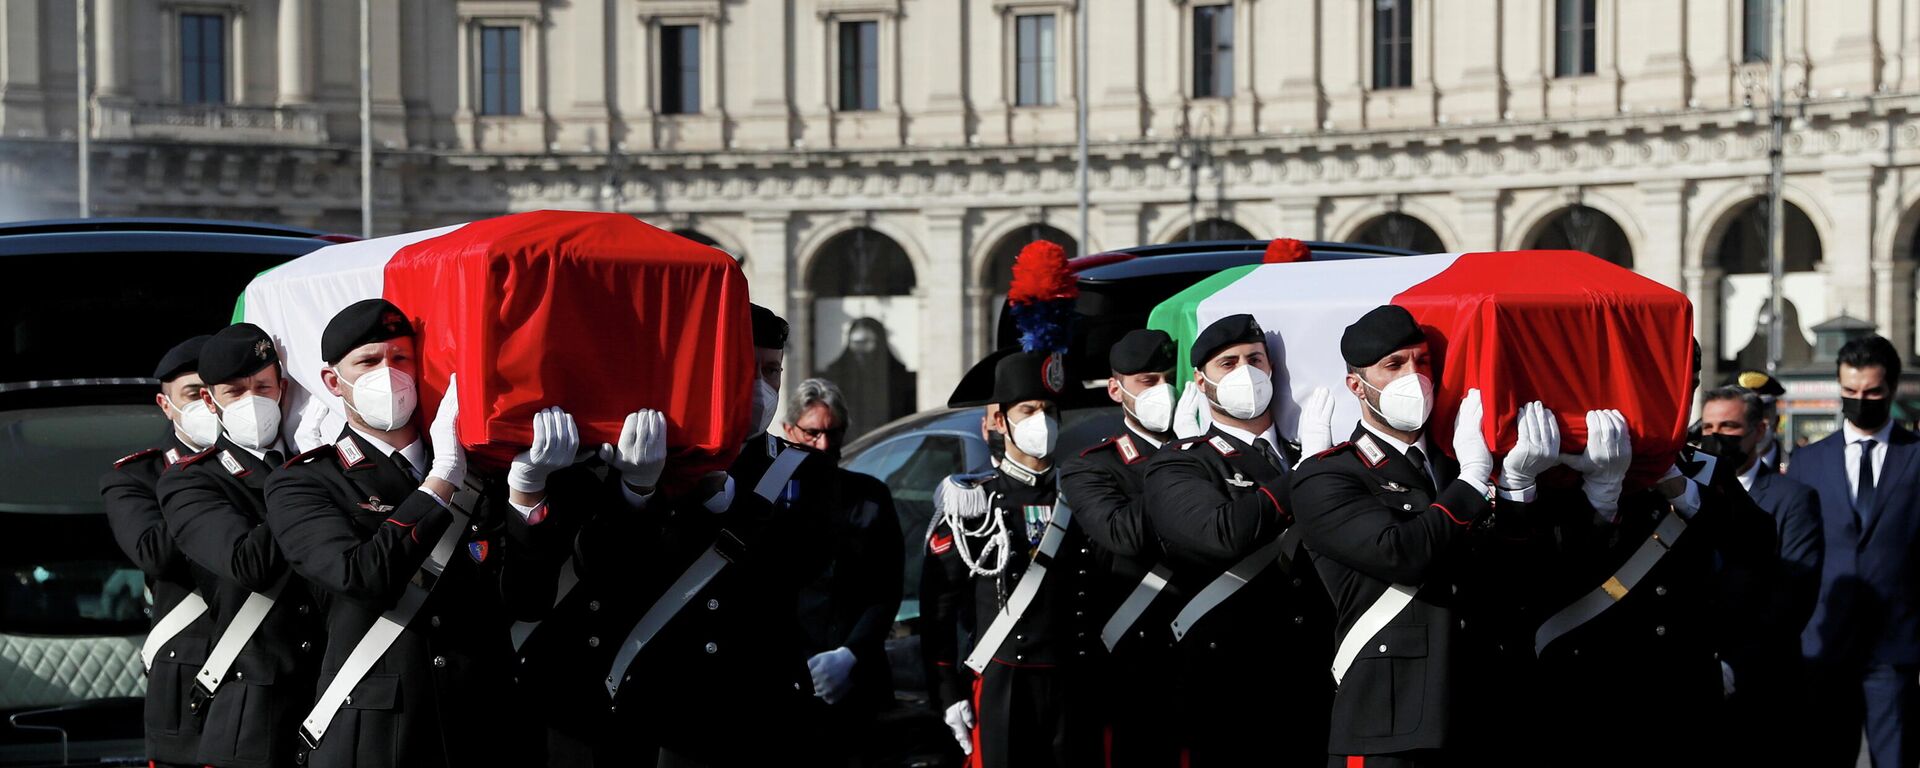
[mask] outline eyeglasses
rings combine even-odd
[[[823,430],[818,430],[805,427],[796,424],[791,427],[802,437],[803,442],[812,443],[817,441],[824,437],[828,438],[830,443],[839,443],[846,432],[845,428],[834,428]]]

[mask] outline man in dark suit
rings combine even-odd
[[[1916,676],[1920,671],[1920,540],[1920,439],[1892,422],[1891,409],[1901,370],[1900,355],[1890,342],[1877,335],[1851,340],[1839,351],[1837,367],[1844,422],[1841,430],[1794,453],[1788,476],[1812,487],[1818,495],[1826,548],[1818,603],[1801,641],[1817,683],[1811,712],[1819,713],[1825,726],[1817,736],[1824,747],[1823,763],[1838,765],[1852,760],[1864,726],[1875,767],[1910,766],[1920,759],[1920,745],[1914,742],[1914,718],[1920,714]]]
[[[212,444],[219,437],[219,424],[199,395],[204,386],[197,373],[199,352],[209,336],[201,335],[176,345],[162,358],[153,376],[161,382],[156,402],[170,421],[170,434],[158,444],[118,460],[101,479],[101,492],[108,522],[120,548],[143,573],[151,596],[152,628],[140,651],[149,676],[145,705],[145,742],[148,758],[157,766],[197,764],[200,727],[189,706],[194,677],[207,652],[209,627],[204,596],[196,591],[194,568],[177,547],[164,519],[155,487],[162,471]]]
[[[827,731],[819,741],[824,752],[816,761],[822,765],[864,765],[878,763],[883,741],[872,736],[877,715],[894,705],[893,682],[885,645],[901,602],[904,559],[901,529],[888,488],[874,477],[838,469],[827,507],[831,558],[819,575],[800,590],[799,619],[806,638],[807,666],[812,679],[810,713]],[[835,383],[816,378],[802,381],[788,398],[784,431],[787,442],[812,448],[836,463],[848,428],[848,406]]]
[[[1479,632],[1481,624],[1462,619],[1470,537],[1492,509],[1494,461],[1484,439],[1478,391],[1466,395],[1451,439],[1455,461],[1433,450],[1427,422],[1432,406],[1431,364],[1425,334],[1406,310],[1392,305],[1377,308],[1346,329],[1340,347],[1348,368],[1347,389],[1365,405],[1353,438],[1301,463],[1291,494],[1315,564],[1337,611],[1333,673],[1337,688],[1327,749],[1331,766],[1419,766],[1458,763],[1473,750],[1466,735],[1485,710],[1467,696],[1492,682],[1468,667],[1469,625]],[[1557,462],[1558,437],[1550,413],[1534,403],[1521,423],[1521,437],[1502,479],[1503,495],[1532,494],[1535,476]]]
[[[1198,388],[1211,411],[1212,425],[1205,434],[1167,444],[1147,465],[1148,519],[1164,549],[1171,584],[1184,598],[1171,623],[1173,692],[1172,704],[1158,709],[1171,715],[1187,764],[1201,768],[1250,765],[1317,766],[1326,764],[1327,708],[1332,692],[1326,666],[1330,657],[1332,609],[1300,542],[1288,491],[1297,449],[1279,437],[1270,412],[1274,375],[1265,333],[1251,315],[1241,314],[1218,319],[1196,336],[1189,358],[1196,374],[1188,386]]]
[[[1162,548],[1148,518],[1145,479],[1148,462],[1171,438],[1174,398],[1170,381],[1177,353],[1172,338],[1160,330],[1140,329],[1129,332],[1109,350],[1108,396],[1122,408],[1123,429],[1063,464],[1060,484],[1094,543],[1114,556],[1102,582],[1102,639],[1111,653],[1104,707],[1107,712],[1111,766],[1169,766],[1177,763],[1175,729],[1161,708],[1171,694],[1167,672],[1171,639],[1168,628],[1181,602],[1169,587]]]
[[[265,484],[284,461],[279,448],[280,400],[286,384],[272,339],[258,326],[242,323],[218,331],[202,347],[199,372],[206,385],[201,398],[219,415],[223,433],[209,449],[177,462],[164,473],[156,486],[165,521],[179,547],[203,575],[196,586],[208,602],[213,644],[196,678],[195,709],[203,728],[198,762],[218,768],[262,768],[295,765],[299,758],[299,721],[312,700],[314,676],[326,640],[307,583],[291,572],[266,523]]]
[[[1792,732],[1786,716],[1804,696],[1806,683],[1798,643],[1817,598],[1824,549],[1817,498],[1811,488],[1779,473],[1761,457],[1769,445],[1765,403],[1758,392],[1739,387],[1724,387],[1707,392],[1702,405],[1701,449],[1730,464],[1755,504],[1772,518],[1778,547],[1763,569],[1750,571],[1722,562],[1720,582],[1728,593],[1718,604],[1736,613],[1733,621],[1759,630],[1729,633],[1721,646],[1721,660],[1733,691],[1727,695],[1727,747],[1754,758],[1781,756],[1802,741],[1784,735]]]

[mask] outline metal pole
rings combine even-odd
[[[90,60],[89,17],[90,0],[77,0],[76,5],[76,33],[77,67],[76,93],[77,119],[76,125],[78,162],[77,175],[78,206],[80,218],[91,218],[90,162],[91,148]]]
[[[1090,83],[1087,69],[1089,57],[1089,21],[1090,3],[1082,3],[1077,16],[1076,73],[1078,82],[1077,107],[1077,144],[1078,250],[1079,255],[1087,254],[1089,247],[1090,225],[1089,115]]]
[[[1782,292],[1785,260],[1783,187],[1784,183],[1784,162],[1785,96],[1784,79],[1786,34],[1785,29],[1785,0],[1770,0],[1770,31],[1773,44],[1770,52],[1771,90],[1769,115],[1770,127],[1767,254],[1770,267],[1770,294],[1767,359],[1767,369],[1770,374],[1778,374],[1784,347],[1783,301]]]
[[[361,167],[361,234],[365,239],[373,236],[373,149],[371,108],[370,23],[370,0],[360,0],[360,71],[359,75],[360,95]]]
[[[1191,242],[1197,239],[1197,217],[1199,156],[1197,144],[1191,136],[1183,136],[1181,140],[1181,156],[1186,167],[1189,183],[1188,211],[1189,215],[1189,225],[1186,239]]]

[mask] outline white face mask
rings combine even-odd
[[[234,443],[252,450],[264,450],[277,439],[281,416],[278,401],[250,394],[220,409],[220,420],[226,434]]]
[[[1241,365],[1217,381],[1200,374],[1204,380],[1215,387],[1214,395],[1210,399],[1214,406],[1233,418],[1243,420],[1252,419],[1266,410],[1271,401],[1272,391],[1271,375],[1251,365]]]
[[[1013,444],[1030,457],[1037,459],[1046,459],[1055,447],[1058,435],[1058,422],[1051,414],[1042,413],[1028,416],[1025,420],[1013,424],[1011,438]]]
[[[190,400],[184,406],[169,399],[169,404],[178,416],[175,422],[177,431],[184,437],[188,447],[198,450],[203,450],[213,444],[221,433],[221,423],[219,417],[212,413],[203,400],[198,399]]]
[[[1362,384],[1379,393],[1379,405],[1376,409],[1369,401],[1368,407],[1383,419],[1389,427],[1403,431],[1414,431],[1424,426],[1431,412],[1433,404],[1431,380],[1424,374],[1415,373],[1398,377],[1383,388],[1375,388],[1361,377]]]
[[[750,416],[752,431],[750,436],[757,436],[767,431],[777,409],[778,392],[762,379],[755,379],[754,399]]]
[[[388,431],[403,428],[410,420],[417,404],[417,392],[413,376],[387,365],[366,372],[351,384],[352,397],[344,400],[348,408],[359,415],[368,427],[375,430]]]
[[[1164,382],[1150,387],[1136,395],[1127,391],[1123,384],[1121,388],[1124,397],[1133,401],[1133,407],[1126,409],[1146,431],[1158,434],[1165,433],[1170,429],[1175,404],[1171,385]]]

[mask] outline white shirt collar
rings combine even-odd
[[[1127,432],[1135,439],[1142,441],[1158,449],[1164,446],[1164,441],[1154,439],[1132,428],[1133,427],[1129,425],[1125,427]]]
[[[1870,437],[1876,441],[1877,446],[1883,446],[1888,444],[1893,423],[1891,418],[1881,428],[1870,434],[1859,429],[1843,417],[1842,422],[1846,437],[1846,444],[1852,445]]]
[[[423,439],[417,437],[410,444],[397,450],[412,466],[416,471],[424,471],[427,466],[425,444]],[[361,430],[356,426],[349,423],[349,428],[384,455],[391,456],[396,452],[395,448],[386,442]]]
[[[1751,491],[1754,483],[1759,473],[1763,467],[1769,466],[1765,459],[1756,462],[1746,471],[1739,475],[1739,481],[1744,489]]]
[[[1264,432],[1257,436],[1252,432],[1238,428],[1221,421],[1214,421],[1213,426],[1232,437],[1251,447],[1254,446],[1255,439],[1265,439],[1273,451],[1279,452],[1279,442],[1276,429],[1271,424]]]
[[[1383,441],[1404,456],[1408,453],[1409,448],[1417,445],[1421,450],[1424,458],[1430,461],[1432,455],[1426,444],[1424,433],[1417,443],[1411,445],[1387,434],[1362,419],[1359,424],[1376,438]]]

